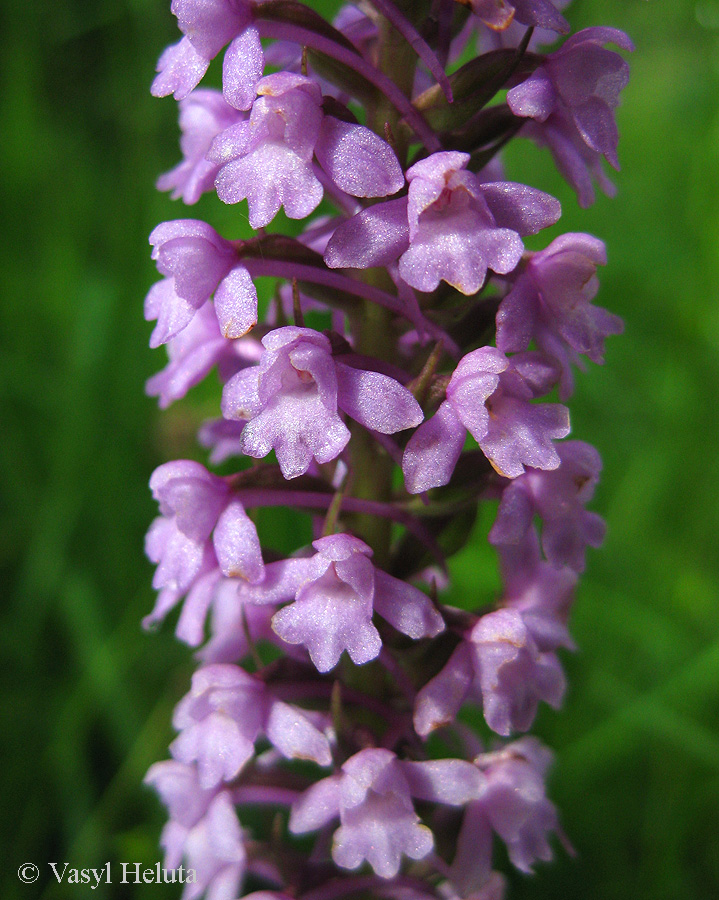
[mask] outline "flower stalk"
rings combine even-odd
[[[605,338],[621,331],[620,319],[593,303],[606,248],[590,234],[563,234],[535,253],[523,241],[558,222],[560,202],[535,187],[504,178],[500,150],[520,136],[548,148],[583,206],[592,201],[594,181],[610,192],[601,159],[617,167],[615,109],[628,72],[625,59],[605,45],[631,50],[626,34],[594,27],[565,38],[569,25],[551,0],[405,2],[381,0],[339,8],[332,24],[295,0],[172,0],[182,39],[162,54],[152,92],[179,100],[183,160],[157,184],[191,206],[208,190],[228,204],[246,203],[255,238],[231,242],[202,221],[187,218],[158,225],[150,239],[161,279],[148,293],[144,314],[155,323],[150,346],[166,345],[170,362],[146,386],[167,407],[216,368],[222,385],[221,417],[204,424],[198,438],[224,477],[189,459],[160,465],[149,484],[160,509],[145,542],[159,598],[143,624],[158,625],[177,607],[177,637],[198,650],[199,666],[175,712],[171,759],[153,765],[146,778],[169,810],[161,841],[169,869],[183,863],[194,872],[183,900],[332,900],[339,897],[456,900],[501,900],[506,880],[493,866],[493,847],[502,841],[512,865],[524,872],[552,856],[551,836],[564,837],[544,785],[552,754],[528,733],[541,703],[560,709],[566,686],[560,653],[574,649],[568,619],[588,547],[600,546],[605,524],[588,508],[602,465],[595,448],[568,436],[574,365],[603,362]],[[460,609],[449,605],[448,559],[468,542],[479,504],[500,501],[489,541],[496,549],[503,581],[499,597],[479,583]],[[286,559],[262,547],[253,511],[281,506],[296,510],[311,521],[312,542],[295,545]],[[255,278],[276,277],[277,293],[263,322]],[[223,51],[222,92],[198,86],[212,59]],[[306,224],[297,239],[271,232],[278,210]],[[470,704],[481,710],[487,727],[481,738],[457,717]],[[266,809],[266,825],[243,826],[245,807]]]

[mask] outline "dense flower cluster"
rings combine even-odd
[[[571,35],[562,0],[368,0],[337,9],[333,24],[297,0],[172,0],[182,38],[162,54],[152,92],[179,100],[182,160],[157,185],[190,205],[213,189],[227,205],[245,202],[252,233],[242,240],[224,238],[203,220],[181,219],[160,224],[149,237],[160,279],[144,303],[153,348],[165,343],[170,363],[146,385],[164,409],[216,368],[222,383],[221,417],[203,424],[198,438],[223,476],[192,460],[166,462],[149,481],[160,511],[145,541],[159,597],[144,625],[155,626],[178,606],[177,636],[198,651],[199,667],[175,712],[171,759],[154,765],[146,777],[170,813],[161,840],[168,868],[190,867],[183,900],[332,900],[343,896],[421,900],[502,900],[506,881],[493,867],[494,839],[504,843],[511,864],[525,872],[552,855],[550,839],[562,830],[544,785],[552,754],[527,733],[542,702],[559,709],[567,686],[559,651],[573,648],[567,622],[588,546],[601,545],[605,523],[588,508],[602,465],[594,447],[569,437],[574,365],[603,362],[605,338],[621,331],[621,320],[593,303],[606,256],[603,242],[587,234],[564,233],[531,252],[523,241],[560,221],[560,202],[532,186],[504,179],[499,152],[517,134],[548,148],[583,206],[593,202],[593,182],[610,192],[601,157],[617,168],[616,106],[629,74],[625,59],[606,45],[632,50],[625,33],[600,26]],[[442,601],[448,582],[446,556],[467,541],[472,514],[480,502],[499,503],[489,538],[498,555],[504,588],[497,598],[479,583],[458,609]],[[256,511],[281,506],[312,525],[285,558],[261,546]],[[279,211],[306,224],[297,238],[270,231]],[[457,718],[468,703],[483,711],[483,739]],[[222,91],[197,85],[222,52]],[[276,292],[267,311],[257,278],[276,279]],[[259,818],[243,811],[260,806],[273,813]]]

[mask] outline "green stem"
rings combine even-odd
[[[350,449],[352,465],[351,494],[362,499],[390,502],[392,493],[393,462],[386,453],[360,425],[354,425]],[[361,315],[352,322],[356,351],[390,362],[395,359],[396,351],[391,312],[369,301],[364,301]],[[411,96],[416,64],[416,53],[387,20],[381,17],[379,24],[380,38],[378,56],[378,66],[407,96]],[[367,109],[367,125],[381,136],[392,135],[395,151],[402,164],[406,164],[409,134],[407,129],[401,125],[397,110],[386,98],[382,98],[374,109]],[[380,567],[385,566],[389,558],[391,539],[391,521],[358,514],[353,521],[353,526],[358,533],[373,549],[375,562]],[[376,269],[366,272],[365,281],[390,292],[395,290],[386,271]]]
[[[351,428],[352,436],[350,447],[352,466],[352,479],[350,490],[355,497],[362,499],[389,502],[392,494],[393,461],[370,434],[360,424],[352,423]],[[387,310],[369,301],[364,301],[362,316],[355,321],[355,345],[360,353],[386,360],[393,359],[393,347],[391,315]],[[392,524],[390,520],[368,515],[357,515],[353,522],[355,530],[373,548],[376,564],[381,567],[386,566],[390,552]]]
[[[378,67],[389,76],[404,94],[411,97],[415,77],[416,63],[415,51],[384,17],[380,17],[379,26],[380,39],[378,57]],[[406,162],[408,145],[411,132],[406,126],[400,126],[400,115],[387,98],[382,98],[374,110],[368,110],[367,125],[379,135],[385,138],[388,128],[393,136],[395,151],[404,168]]]

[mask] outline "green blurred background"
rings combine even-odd
[[[165,0],[65,0],[43,3],[2,3],[0,184],[5,226],[0,252],[2,279],[0,381],[2,404],[0,527],[3,610],[2,719],[1,897],[28,899],[85,896],[88,886],[60,890],[48,884],[48,860],[84,867],[122,861],[155,863],[163,812],[140,782],[150,763],[166,756],[172,707],[186,689],[193,662],[187,649],[175,643],[171,627],[149,636],[138,625],[152,605],[151,568],[142,555],[142,536],[155,511],[146,484],[155,465],[196,451],[192,434],[209,407],[202,393],[160,415],[142,390],[145,379],[165,363],[162,351],[150,352],[141,301],[155,277],[146,238],[155,223],[184,215],[182,207],[153,191],[154,178],[178,160],[175,103],[148,96],[156,57],[177,34]],[[535,879],[514,878],[511,897],[574,900],[706,900],[719,897],[719,489],[719,352],[719,0],[574,0],[569,15],[574,27],[607,23],[629,31],[637,46],[619,120],[622,139],[618,197],[581,212],[545,154],[520,141],[510,154],[509,175],[555,193],[564,203],[562,230],[587,230],[607,240],[610,264],[602,274],[601,304],[625,317],[626,334],[610,340],[606,366],[581,375],[571,407],[574,435],[600,447],[606,467],[594,507],[609,519],[608,539],[601,552],[592,553],[572,623],[580,653],[565,658],[571,686],[563,713],[542,712],[537,731],[558,753],[551,789],[578,855],[573,860],[558,846],[555,864],[539,866]],[[494,553],[483,543],[490,521],[485,514],[474,542],[455,563],[456,598],[482,579],[496,579]],[[95,897],[176,898],[178,888],[114,886]],[[211,197],[189,214],[206,217],[228,233],[234,215]],[[35,886],[20,885],[15,871],[24,862],[36,862],[44,874]]]

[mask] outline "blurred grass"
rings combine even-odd
[[[171,708],[185,689],[193,663],[168,630],[146,636],[137,623],[152,606],[151,567],[142,558],[142,535],[155,512],[145,484],[154,465],[192,450],[198,404],[180,404],[160,417],[143,392],[143,381],[163,364],[146,346],[150,328],[141,318],[142,298],[155,276],[145,241],[155,223],[185,214],[153,189],[154,178],[178,160],[175,106],[147,94],[156,56],[177,34],[162,0],[60,0],[53,4],[2,4],[0,190],[6,226],[0,252],[4,299],[0,308],[2,412],[0,526],[3,595],[1,729],[3,740],[3,898],[80,897],[88,887],[57,889],[47,883],[48,860],[84,867],[123,861],[155,863],[162,811],[139,784],[149,764],[166,755]],[[578,856],[572,860],[563,851],[533,879],[515,878],[512,897],[572,900],[708,900],[719,896],[719,635],[718,506],[719,266],[719,1],[574,0],[572,25],[609,24],[628,30],[638,46],[619,119],[622,136],[618,197],[581,212],[544,153],[520,141],[510,154],[508,175],[554,192],[563,202],[562,230],[588,230],[608,241],[609,261],[598,302],[625,317],[626,334],[609,342],[606,365],[579,376],[572,408],[573,434],[599,446],[606,465],[594,507],[610,522],[607,543],[590,557],[572,627],[581,652],[565,659],[571,686],[563,713],[542,712],[538,730],[558,754],[551,788]],[[457,599],[497,585],[494,554],[481,543],[492,521],[488,511],[478,523],[476,541],[455,563]],[[177,887],[113,885],[97,897],[176,897]],[[205,216],[231,234],[235,213],[208,197],[190,215]],[[15,870],[33,860],[44,872],[37,886],[19,885]]]

